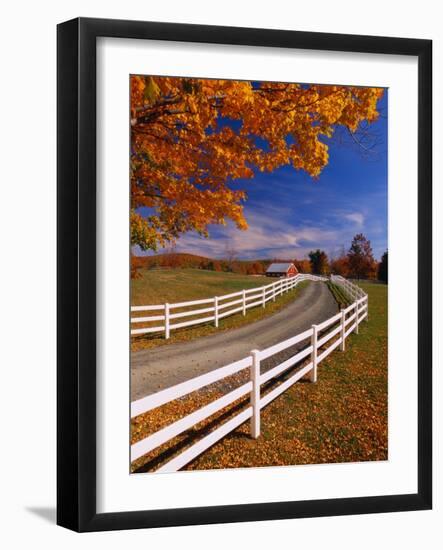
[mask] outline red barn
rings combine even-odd
[[[268,268],[266,272],[266,276],[271,277],[292,277],[298,275],[298,271],[293,263],[272,263]]]

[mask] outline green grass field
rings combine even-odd
[[[277,280],[261,276],[248,276],[222,272],[216,272],[197,269],[176,269],[172,270],[142,270],[142,277],[132,281],[132,305],[151,305],[196,300],[235,292],[245,289],[263,286]],[[266,308],[257,307],[249,309],[245,317],[240,313],[221,319],[218,328],[211,323],[172,330],[169,340],[165,339],[163,333],[149,334],[132,337],[131,342],[131,350],[136,351],[174,343],[181,341],[187,341],[221,331],[236,328],[256,321],[277,312],[294,300],[303,288],[310,283],[305,281],[298,284],[296,288],[278,297],[275,302],[270,301],[266,304]]]
[[[164,269],[140,270],[141,277],[131,281],[131,305],[149,305],[162,304],[166,302],[173,303],[208,298],[219,295],[233,293],[241,290],[269,284],[272,280],[264,276],[250,276],[231,273],[186,268],[184,269]]]
[[[362,321],[358,335],[353,333],[346,339],[346,352],[334,351],[318,366],[318,381],[314,384],[305,381],[297,382],[261,412],[261,435],[257,440],[251,439],[249,421],[217,443],[184,469],[207,469],[325,463],[388,460],[388,431],[387,296],[388,286],[379,284],[361,283],[361,287],[369,294],[369,322]],[[164,410],[162,422],[168,423],[213,400],[217,394],[195,392],[188,401],[175,401],[170,410]],[[230,417],[230,409],[224,409],[200,424],[183,437],[190,437],[185,446],[193,442],[192,432],[200,437]],[[133,422],[133,436],[137,440],[148,434],[159,419],[143,415]],[[133,466],[143,472],[143,460]],[[236,406],[247,406],[247,400]],[[178,438],[170,444],[178,444]]]

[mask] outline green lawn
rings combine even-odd
[[[151,305],[196,300],[235,292],[245,289],[263,286],[277,280],[261,276],[244,276],[231,273],[217,272],[195,269],[177,269],[173,270],[143,270],[141,278],[132,281],[132,305]],[[220,320],[218,329],[214,326],[213,322],[179,329],[171,330],[170,337],[167,341],[162,333],[158,333],[135,336],[131,338],[131,350],[136,351],[174,343],[181,341],[187,341],[214,333],[239,327],[261,319],[280,310],[294,300],[303,288],[308,285],[310,281],[305,281],[298,284],[296,288],[276,298],[276,302],[268,301],[265,308],[255,307],[248,310],[245,317],[241,312]],[[176,312],[182,311],[176,308]]]
[[[261,435],[257,440],[251,439],[249,421],[217,443],[184,469],[234,468],[238,467],[388,460],[388,418],[387,311],[387,285],[361,283],[361,287],[369,294],[369,322],[362,322],[358,335],[353,333],[346,339],[346,352],[334,351],[318,366],[318,381],[314,384],[303,381],[296,383],[262,411],[261,420]],[[187,399],[183,399],[133,420],[133,440],[145,437],[160,425],[167,424],[215,399],[219,394],[215,391],[196,392]],[[171,442],[178,450],[182,443],[185,447],[196,441],[195,436],[201,437],[228,419],[231,414],[231,407],[223,410]],[[134,470],[149,471],[149,456],[142,459],[133,465]],[[248,405],[248,399],[233,405],[240,408]]]
[[[141,277],[131,281],[131,305],[149,305],[162,304],[166,302],[173,303],[196,300],[236,292],[241,290],[269,284],[273,280],[264,276],[250,276],[237,274],[196,269],[187,269],[163,269],[141,270]]]

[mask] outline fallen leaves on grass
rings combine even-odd
[[[346,352],[334,351],[319,366],[317,384],[299,381],[261,411],[261,436],[252,440],[248,421],[226,436],[184,468],[190,470],[269,466],[383,460],[388,459],[387,390],[387,286],[362,285],[369,295],[370,322],[360,324],[360,335],[353,334],[346,340]],[[131,424],[132,443],[142,439],[212,401],[246,381],[249,374],[247,370],[134,419]],[[153,471],[250,404],[246,396],[133,463],[132,472]],[[293,369],[273,384],[280,383],[293,373]],[[280,356],[273,361],[281,361],[286,358]],[[295,350],[285,350],[290,355]],[[269,363],[265,369],[275,366]]]

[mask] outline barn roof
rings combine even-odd
[[[294,265],[293,263],[271,263],[266,272],[269,273],[278,273],[287,272],[287,271],[290,267]]]

